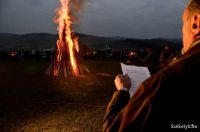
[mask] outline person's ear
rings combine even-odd
[[[200,13],[198,13],[194,15],[192,19],[192,32],[194,36],[195,37],[200,35]]]

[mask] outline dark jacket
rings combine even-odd
[[[199,122],[200,120],[199,116],[200,110],[199,106],[200,98],[200,93],[198,92],[200,89],[200,43],[190,49],[182,56],[178,59],[169,64],[168,66],[159,72],[153,75],[142,83],[137,89],[131,100],[128,92],[124,91],[116,91],[113,96],[108,106],[104,121],[103,127],[103,131],[110,132],[118,132],[116,131],[125,132],[137,132],[142,131],[155,132],[157,129],[161,132],[174,130],[170,127],[176,127],[176,125],[192,125],[192,124],[200,126]]]

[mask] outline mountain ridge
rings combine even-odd
[[[160,38],[146,39],[136,38],[116,37],[105,37],[93,35],[84,34],[80,33],[75,33],[76,36],[78,36],[80,45],[85,45],[94,49],[105,49],[106,45],[109,45],[113,49],[119,50],[123,48],[128,49],[136,48],[155,47],[161,48],[165,45],[169,45],[176,48],[180,48],[182,43],[181,39],[172,38],[174,39],[166,38]],[[58,39],[58,34],[42,33],[38,33],[20,34],[4,33],[0,33],[0,47],[4,49],[19,48],[55,48],[57,39]]]

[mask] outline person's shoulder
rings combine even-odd
[[[156,73],[155,73],[144,81],[142,84],[145,89],[149,89],[147,91],[151,89],[150,87],[154,88],[154,85],[158,85],[170,83],[170,80],[172,80],[176,79],[177,76],[181,76],[184,72],[185,66],[187,62],[183,61],[178,61],[168,65],[166,67]]]
[[[187,73],[187,72],[191,72],[195,70],[199,70],[198,69],[194,67],[200,66],[200,56],[198,60],[196,57],[190,56],[185,56],[187,57],[183,57],[179,59],[173,61],[166,66],[166,67],[154,74],[145,81],[143,82],[145,83],[154,82],[152,81],[159,80],[168,80],[173,79],[177,76],[180,76]]]

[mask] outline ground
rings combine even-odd
[[[0,61],[0,132],[95,132],[102,131],[102,123],[107,104],[114,90],[115,90],[113,81],[116,74],[121,73],[119,62],[84,61],[90,72],[89,74],[80,76],[75,78],[65,79],[57,79],[46,75],[45,72],[50,64],[49,61],[40,60],[19,62],[20,61]]]

